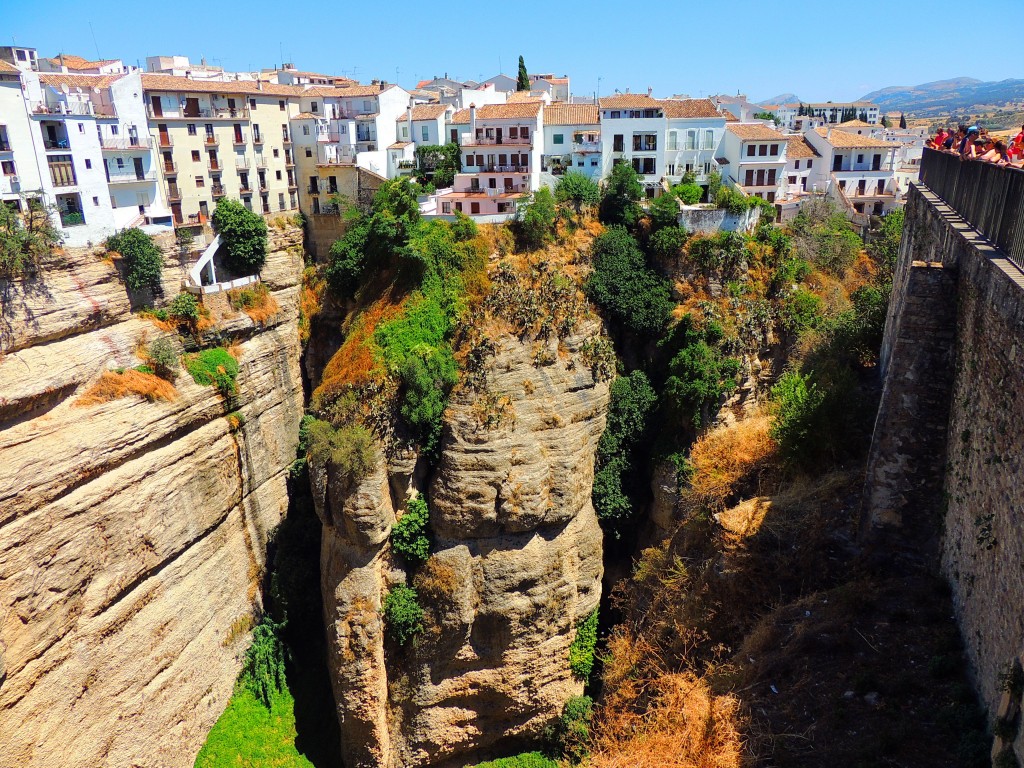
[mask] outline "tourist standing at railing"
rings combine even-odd
[[[1021,131],[1010,141],[1009,149],[1011,156],[1016,160],[1024,159],[1024,125],[1021,125]]]
[[[947,138],[950,134],[945,127],[940,127],[933,141],[934,148],[942,149]]]

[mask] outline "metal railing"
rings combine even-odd
[[[123,173],[111,173],[108,178],[108,183],[112,184],[150,182],[155,180],[155,174],[153,170],[146,170],[140,176],[137,172]]]
[[[530,136],[524,137],[509,137],[483,136],[473,137],[469,134],[463,134],[462,146],[468,146],[475,145],[479,146],[506,145],[529,146],[532,140]]]
[[[118,151],[145,150],[149,148],[151,143],[150,139],[146,137],[130,137],[124,138],[104,137],[101,142],[101,149],[105,151]]]
[[[219,137],[215,135],[206,134],[204,138],[204,142],[205,146],[215,146],[219,145]]]
[[[963,160],[957,155],[924,148],[919,179],[948,204],[973,227],[1004,252],[1017,267],[1024,270],[1024,170],[979,161]]]
[[[211,187],[211,193],[214,198],[226,196],[226,191],[223,185],[217,184],[213,184]]]
[[[156,114],[151,104],[147,104],[147,110],[148,116],[155,119],[188,119],[192,120],[201,118],[216,119],[233,119],[248,120],[250,116],[248,107],[225,108],[173,109],[173,104],[163,107],[161,114]]]

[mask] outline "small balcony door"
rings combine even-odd
[[[882,156],[879,154],[874,154],[872,162],[872,170],[876,171],[881,170],[881,166]]]
[[[833,171],[842,171],[842,155],[835,155],[833,159]]]
[[[198,117],[200,114],[198,97],[187,97],[184,112],[185,117]]]
[[[157,96],[153,96],[151,99],[153,114],[156,117],[163,117],[162,105],[161,97]]]
[[[145,176],[143,166],[143,160],[139,157],[135,157],[133,160],[135,174],[137,180],[143,180]]]

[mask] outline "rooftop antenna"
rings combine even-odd
[[[98,46],[95,35],[93,29],[93,25],[90,20],[89,26],[92,37],[94,44],[96,50],[97,60],[101,60],[102,58],[100,54]]]
[[[284,68],[283,65],[284,65],[283,48],[281,41],[279,41],[279,52],[280,60],[282,64],[282,69]]]

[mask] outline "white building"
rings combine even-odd
[[[42,135],[35,133],[35,125],[31,119],[22,92],[21,79],[23,70],[5,61],[0,60],[0,201],[22,211],[29,200],[43,201],[43,192],[36,146],[41,143]]]
[[[429,104],[413,105],[409,104],[405,113],[396,119],[397,141],[388,147],[388,159],[387,178],[411,174],[415,167],[415,150],[417,146],[435,146],[447,143],[446,126],[455,110],[450,104]]]
[[[821,127],[804,134],[808,141],[822,157],[823,161],[813,174],[819,189],[826,191],[844,207],[854,220],[863,222],[867,214],[880,215],[891,210],[899,204],[894,162],[897,148],[893,143],[833,127]]]
[[[557,102],[569,102],[571,97],[570,78],[566,75],[557,78],[552,72],[545,74],[530,74],[529,76],[531,83],[531,91],[542,90],[550,95],[552,101]]]
[[[665,150],[664,159],[665,176],[670,185],[678,184],[685,173],[693,173],[696,177],[696,183],[706,186],[708,174],[717,168],[716,154],[725,134],[728,119],[710,99],[673,99],[662,101],[666,122]]]
[[[775,201],[780,221],[789,221],[797,212],[801,204],[810,196],[822,190],[818,190],[815,183],[816,173],[820,171],[824,164],[821,154],[802,136],[791,136],[787,138],[786,162],[785,169],[778,196]]]
[[[665,140],[666,122],[663,103],[647,94],[623,94],[599,99],[602,140],[602,154],[601,177],[609,176],[613,165],[619,162],[629,163],[639,175],[648,195],[652,197],[666,173],[665,152]]]
[[[725,162],[721,164],[723,177],[737,186],[747,195],[752,195],[774,202],[779,192],[787,162],[788,137],[762,123],[730,123],[726,126],[720,154]]]
[[[461,211],[470,215],[492,215],[509,216],[513,214],[520,199],[539,187],[543,145],[543,102],[534,101],[521,103],[483,106],[478,109],[474,105],[453,115],[448,127],[459,131],[459,144],[462,149],[462,169],[455,177],[454,191],[438,196],[437,203],[441,215]]]
[[[543,113],[543,139],[542,170],[558,176],[569,170],[576,171],[596,180],[601,177],[602,157],[601,130],[599,110],[596,104],[553,104],[545,107]]]

